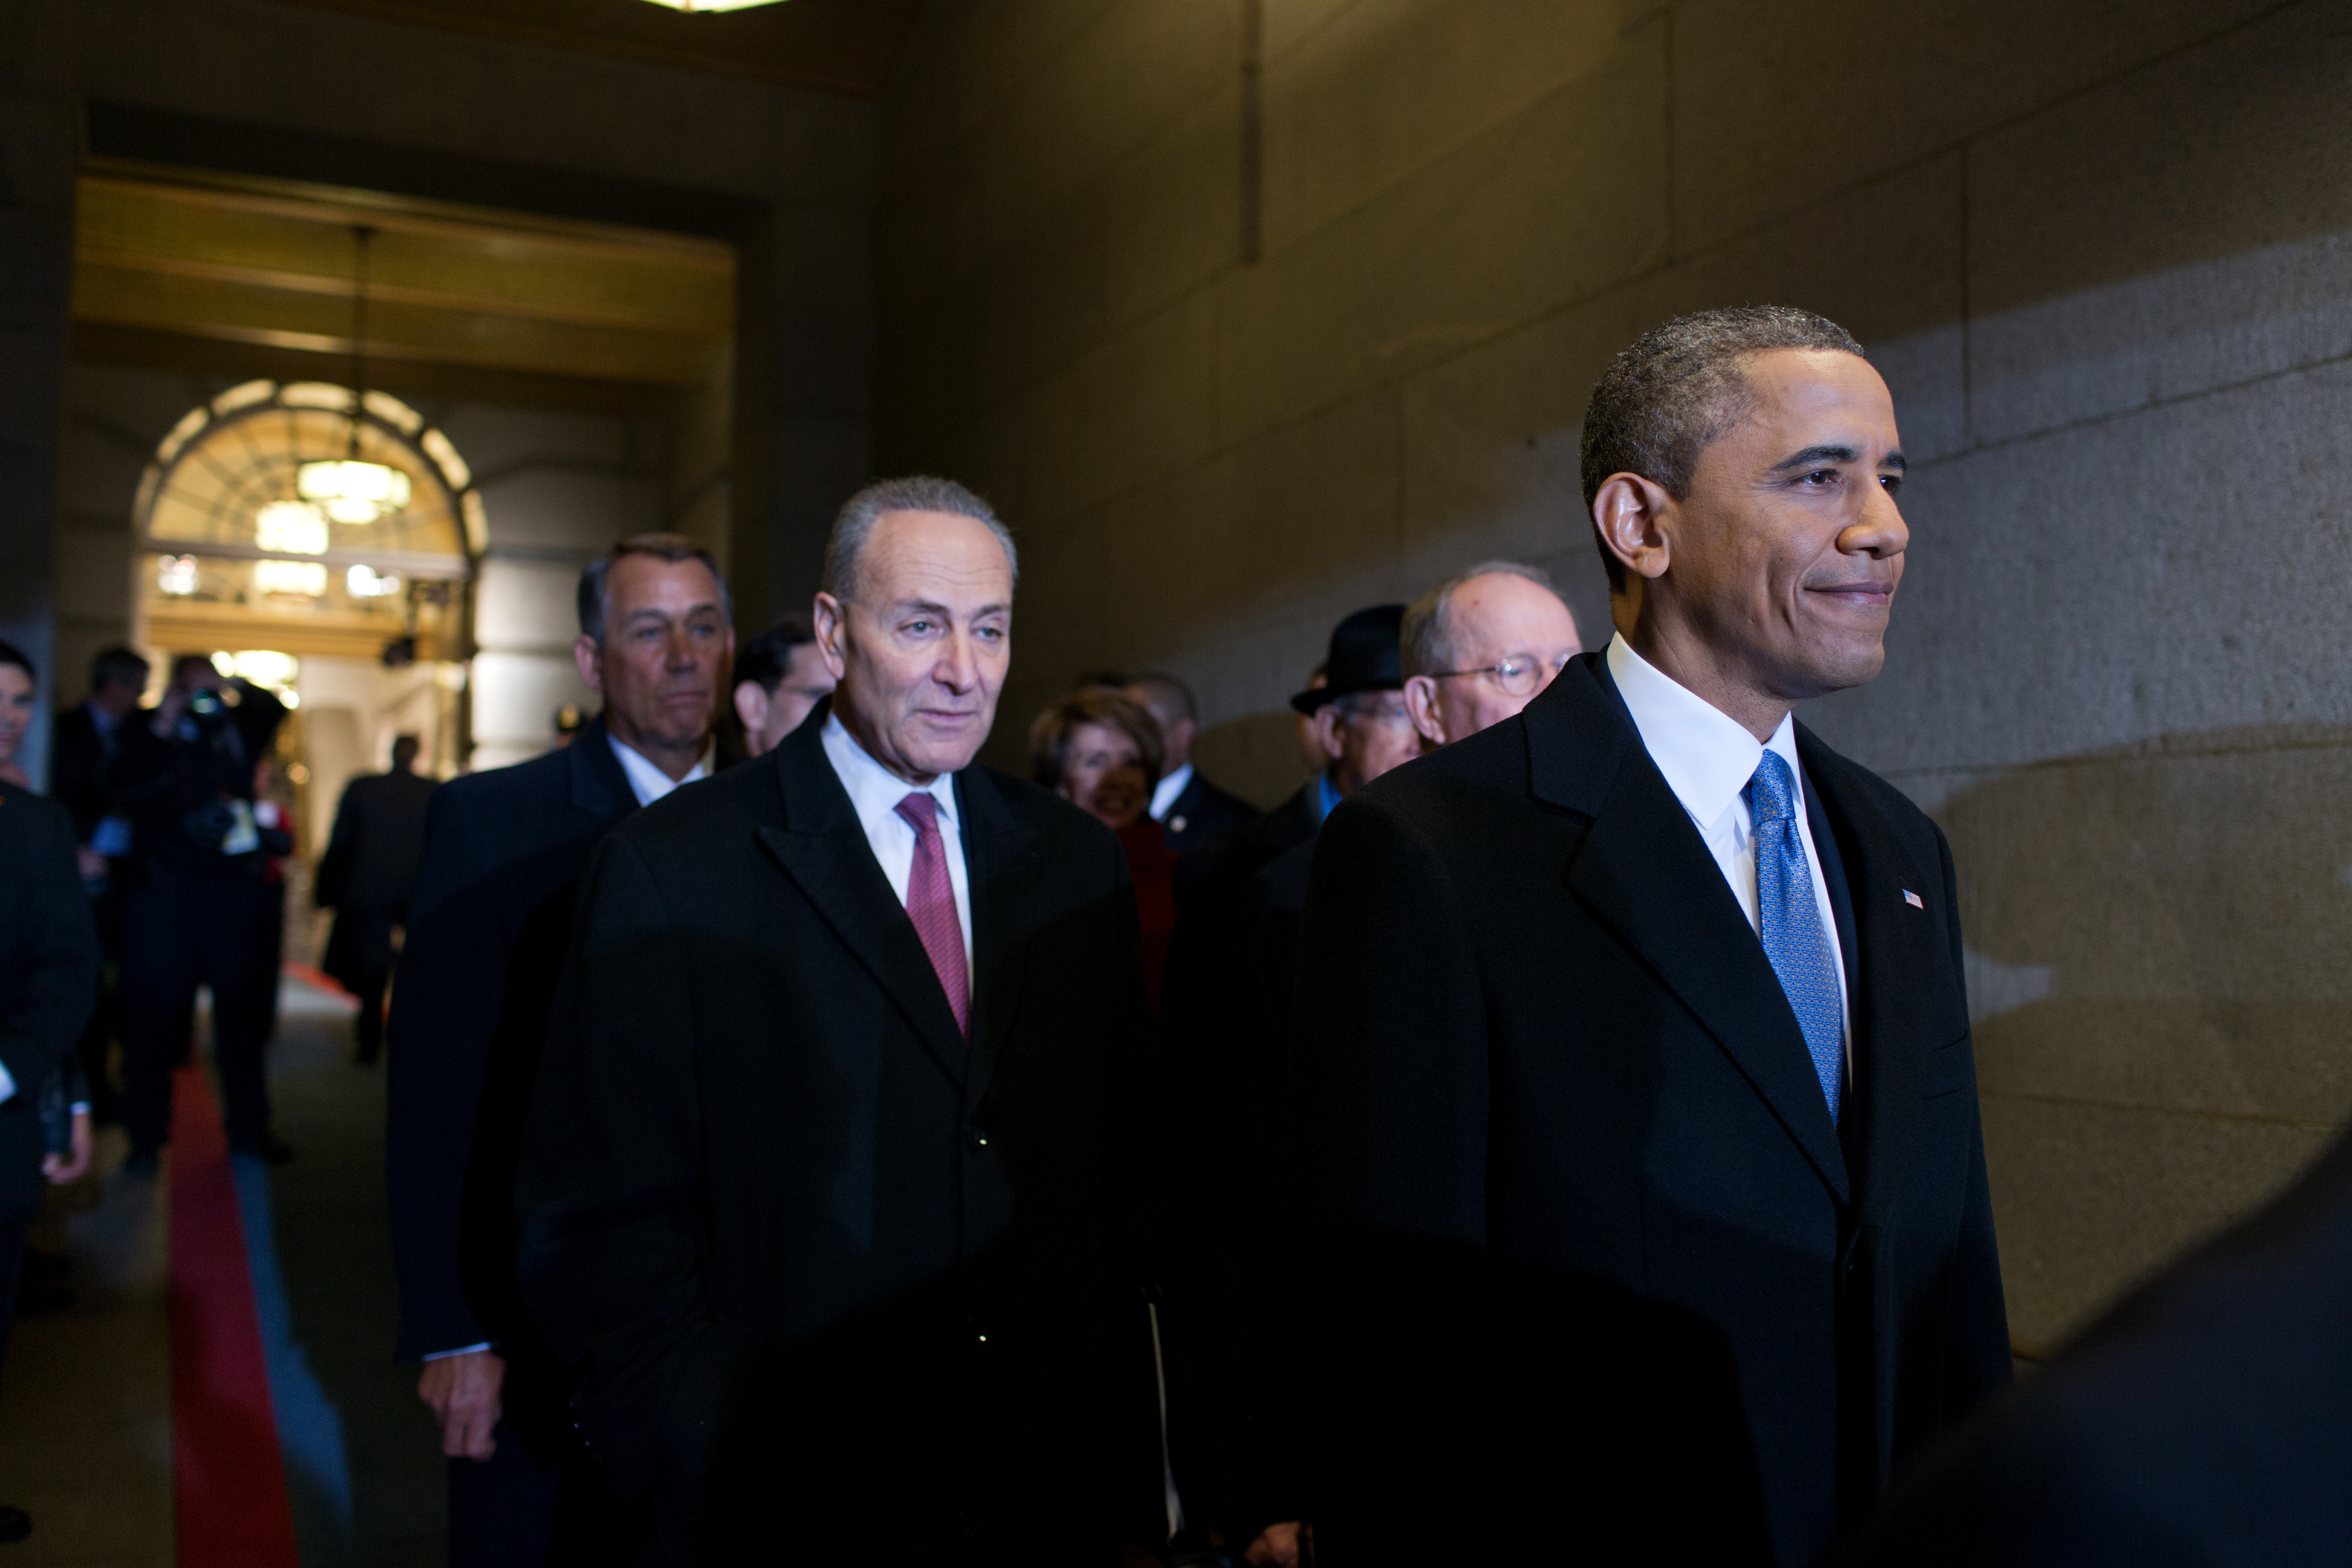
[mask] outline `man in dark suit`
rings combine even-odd
[[[574,1408],[618,1486],[652,1504],[651,1561],[1055,1563],[1117,1561],[1105,1470],[1106,1333],[1122,1270],[1113,1252],[1129,1166],[1150,1155],[1125,1107],[1143,1021],[1140,955],[1124,854],[1107,829],[1043,789],[971,763],[992,724],[1007,662],[1015,564],[1010,538],[979,498],[944,480],[885,481],[851,498],[835,524],[814,620],[837,687],[826,709],[770,754],[616,828],[591,869],[540,1081],[520,1183],[524,1289],[559,1351],[583,1367]]]
[[[101,965],[96,1003],[78,1050],[97,1121],[117,1120],[119,1095],[108,1055],[117,1030],[115,999],[105,969],[121,960],[121,899],[112,864],[129,850],[129,823],[115,814],[102,782],[103,769],[119,747],[121,725],[136,713],[150,674],[149,661],[133,650],[117,645],[101,650],[92,660],[89,695],[84,702],[55,716],[50,752],[50,797],[66,808],[75,831],[79,869],[100,943]]]
[[[1891,1472],[2011,1376],[1965,1009],[1954,872],[1940,831],[1900,794],[1791,723],[1793,704],[1874,676],[1908,536],[1893,496],[1904,468],[1891,399],[1849,335],[1808,312],[1765,307],[1685,317],[1643,335],[1602,376],[1583,424],[1584,486],[1612,582],[1615,640],[1573,663],[1521,714],[1383,779],[1335,811],[1318,842],[1303,928],[1290,1104],[1297,1232],[1318,1417],[1313,1523],[1323,1562],[1522,1561],[1593,1544],[1643,1560],[1821,1564],[1874,1504]]]
[[[424,848],[426,811],[436,782],[414,772],[420,744],[415,735],[401,735],[394,739],[389,772],[352,779],[342,792],[326,855],[320,861],[314,889],[315,903],[337,911],[321,968],[358,997],[357,1058],[362,1064],[374,1062],[383,1044],[384,996],[393,968],[393,929],[404,925]]]
[[[2053,1364],[1962,1433],[1905,1482],[1856,1560],[1894,1568],[2000,1564],[2007,1568],[2189,1568],[2226,1563],[2313,1568],[2352,1562],[2352,1491],[2345,1485],[2352,1430],[2352,1136],[2340,1136],[2313,1169],[2279,1198],[2128,1296],[2061,1352]]]
[[[98,948],[76,862],[76,841],[68,814],[59,805],[0,779],[0,1354],[5,1352],[28,1228],[41,1209],[44,1160],[50,1149],[38,1101],[43,1088],[68,1061],[92,1004],[99,964]],[[36,675],[28,657],[12,645],[0,642],[0,768],[12,768],[36,702]],[[24,1541],[32,1524],[23,1509],[0,1505],[0,1542]]]
[[[745,757],[763,756],[803,723],[834,686],[806,618],[791,613],[748,640],[738,653],[733,674],[732,706],[741,729]]]
[[[449,1464],[450,1563],[457,1568],[593,1562],[617,1542],[617,1524],[565,1407],[571,1375],[551,1354],[517,1292],[511,1199],[518,1151],[557,975],[567,947],[577,884],[597,841],[637,808],[705,775],[731,642],[728,600],[710,555],[688,538],[658,533],[626,539],[582,573],[577,667],[604,705],[566,747],[523,764],[455,779],[433,792],[389,1030],[388,1189],[402,1310],[397,1354],[425,1362],[418,1392],[438,1419]]]
[[[1171,674],[1152,672],[1129,676],[1123,685],[1127,695],[1148,708],[1160,727],[1164,746],[1163,769],[1155,786],[1148,810],[1150,819],[1160,823],[1166,848],[1180,856],[1220,841],[1256,820],[1261,814],[1245,801],[1215,785],[1198,770],[1191,757],[1199,728],[1197,700],[1187,684]]]

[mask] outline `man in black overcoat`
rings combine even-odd
[[[2283,1196],[2126,1297],[2060,1352],[2054,1362],[1965,1430],[1905,1481],[1857,1560],[1877,1568],[2195,1568],[2225,1563],[2315,1568],[2352,1562],[2352,1135],[2340,1135],[2311,1170]]]
[[[1583,425],[1584,485],[1612,580],[1615,640],[1571,664],[1522,714],[1397,771],[1337,809],[1318,841],[1303,931],[1290,1104],[1297,1240],[1318,1433],[1312,1521],[1324,1563],[1573,1558],[1812,1565],[1828,1561],[1897,1468],[2011,1376],[1965,1005],[1953,865],[1940,831],[1900,794],[1790,721],[1794,703],[1874,676],[1908,535],[1893,497],[1904,466],[1886,388],[1843,330],[1805,312],[1765,307],[1687,317],[1644,334],[1603,375]]]
[[[571,1375],[549,1351],[515,1284],[514,1170],[551,998],[567,946],[579,880],[597,841],[642,804],[706,774],[731,641],[725,592],[709,552],[678,535],[643,535],[624,541],[582,573],[577,664],[604,706],[565,747],[527,762],[464,777],[434,789],[389,1027],[387,1180],[401,1310],[397,1355],[424,1362],[418,1394],[435,1412],[449,1463],[449,1555],[453,1568],[521,1568],[601,1561],[625,1535],[596,1469],[580,1447],[566,1404]]]
[[[101,968],[95,1006],[78,1051],[97,1120],[110,1123],[118,1118],[118,1093],[108,1055],[117,1030],[117,1002],[105,973],[106,963],[119,963],[122,954],[121,895],[112,863],[131,848],[127,821],[117,815],[102,781],[105,767],[119,747],[125,721],[134,724],[150,672],[150,663],[134,650],[113,645],[100,651],[92,659],[89,695],[84,702],[57,715],[53,722],[49,758],[49,795],[67,810],[76,835],[79,866],[100,943]]]
[[[393,968],[394,927],[404,925],[423,854],[426,813],[436,781],[414,771],[420,743],[415,734],[396,737],[388,772],[352,779],[341,798],[327,852],[320,864],[313,891],[316,904],[337,911],[321,968],[357,997],[361,1006],[355,1021],[358,1061],[372,1063],[382,1051],[383,999]]]
[[[971,762],[990,727],[1006,665],[1014,566],[1011,540],[981,500],[945,480],[881,482],[852,498],[836,522],[814,620],[836,693],[775,750],[619,826],[596,855],[543,1061],[519,1186],[524,1290],[559,1352],[583,1368],[574,1408],[617,1486],[653,1506],[649,1562],[1079,1563],[1118,1561],[1105,1444],[1107,1326],[1116,1305],[1135,1311],[1118,1236],[1132,1164],[1150,1158],[1127,1103],[1144,1023],[1139,935],[1123,852],[1101,825],[1043,789]]]

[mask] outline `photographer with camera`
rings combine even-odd
[[[283,832],[257,821],[253,806],[257,764],[268,756],[286,708],[271,692],[220,674],[209,658],[191,653],[174,660],[171,683],[146,725],[128,727],[102,781],[132,831],[123,894],[122,1030],[124,1054],[123,1121],[133,1144],[128,1172],[152,1175],[170,1126],[171,1073],[192,1046],[194,996],[200,985],[212,993],[215,1059],[226,1103],[226,1134],[233,1151],[283,1164],[293,1152],[272,1134],[262,1058],[274,1017],[277,967],[264,952],[278,929],[271,904],[283,890],[267,876],[268,862],[291,849]]]

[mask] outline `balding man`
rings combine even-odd
[[[1218,842],[1255,821],[1260,814],[1244,800],[1216,786],[1199,771],[1191,755],[1199,729],[1197,702],[1190,686],[1179,677],[1157,671],[1130,675],[1124,685],[1127,695],[1144,706],[1160,724],[1164,742],[1164,766],[1149,805],[1149,815],[1160,824],[1166,847],[1180,856]]]
[[[614,1481],[651,1502],[654,1562],[1077,1563],[1117,1559],[1102,1420],[1121,1168],[1146,1153],[1122,1111],[1145,1024],[1141,960],[1125,853],[1107,828],[1045,789],[977,765],[1009,664],[1015,570],[1013,538],[981,498],[943,479],[905,479],[870,486],[835,520],[813,620],[835,693],[771,753],[619,825],[591,867],[538,1086],[518,1191],[524,1290],[560,1353],[583,1370],[572,1407]]]
[[[1405,699],[1415,728],[1429,750],[1465,738],[1519,713],[1582,648],[1573,615],[1541,569],[1511,561],[1491,560],[1475,566],[1433,589],[1407,608],[1401,632]]]

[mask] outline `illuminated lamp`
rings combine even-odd
[[[363,526],[407,507],[412,494],[409,475],[391,465],[348,458],[307,462],[298,467],[297,491],[303,500],[318,506],[334,523]]]
[[[780,0],[650,0],[655,4],[675,10],[691,14],[725,12],[744,9],[780,2]]]

